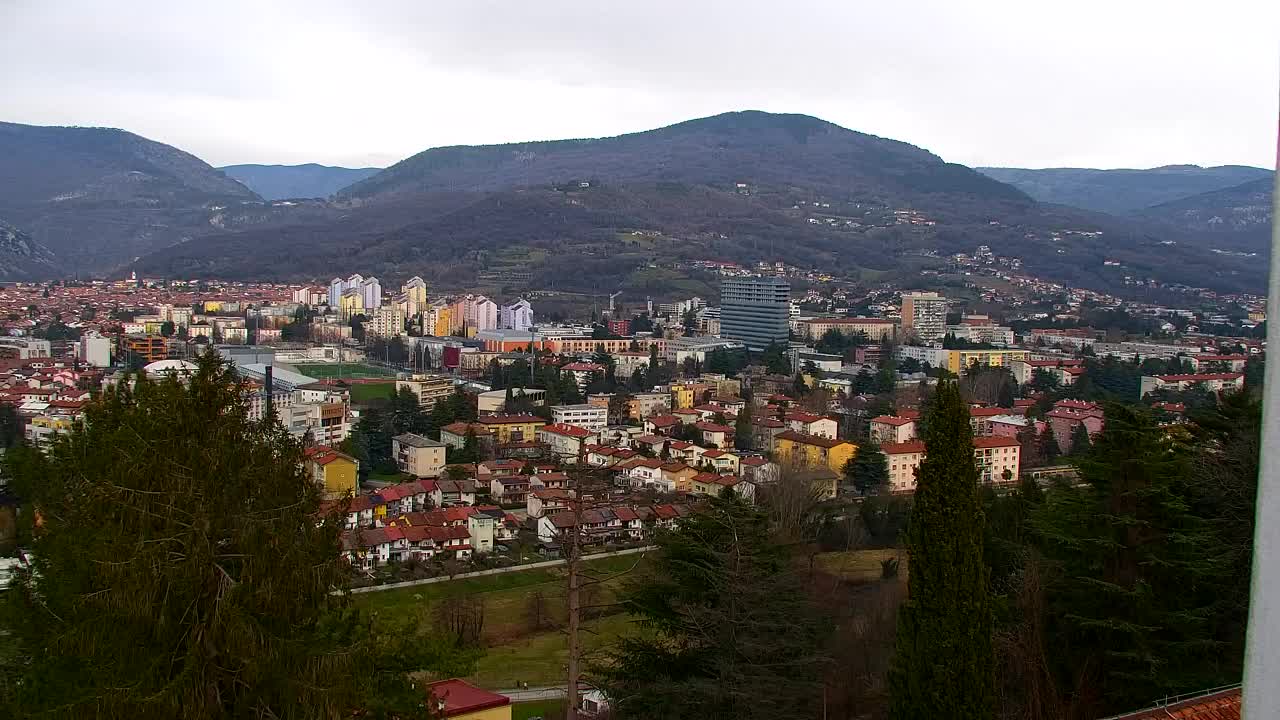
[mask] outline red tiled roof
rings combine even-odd
[[[575,362],[562,366],[562,370],[574,372],[593,372],[606,370],[604,366],[594,363]]]
[[[1160,375],[1156,377],[1162,381],[1167,382],[1193,382],[1219,380],[1233,380],[1243,378],[1243,373],[1209,373],[1207,374],[1188,374]]]
[[[656,427],[666,427],[681,423],[682,421],[678,418],[672,415],[667,415],[663,416],[652,416],[647,419],[649,423]]]
[[[969,412],[971,417],[990,417],[998,415],[1007,414],[1010,409],[995,407],[970,407]]]
[[[778,434],[776,438],[803,444],[811,445],[828,448],[833,448],[840,445],[849,444],[845,440],[827,438],[819,436],[809,435],[788,430]]]
[[[982,437],[977,437],[973,438],[973,444],[976,449],[981,449],[1007,447],[1020,447],[1020,443],[1016,439],[1007,437],[995,436],[986,436]]]
[[[491,425],[535,423],[541,424],[546,422],[542,418],[531,415],[489,415],[476,418],[476,422],[485,425]]]
[[[914,419],[896,416],[891,416],[883,415],[872,419],[870,422],[884,424],[896,427],[902,426],[916,421]]]
[[[547,432],[568,437],[581,439],[593,435],[589,430],[576,426],[559,423],[541,426],[538,432]]]
[[[891,455],[917,453],[922,453],[926,450],[924,441],[914,440],[902,443],[885,443],[880,446],[880,451],[886,455]]]
[[[444,701],[444,717],[450,717],[508,705],[512,702],[508,697],[479,688],[461,679],[449,679],[428,684],[428,695],[438,701]]]
[[[1128,714],[1115,716],[1109,720],[1240,720],[1242,716],[1242,704],[1241,689],[1235,688],[1199,697],[1143,710]]]
[[[707,432],[715,432],[728,433],[733,431],[731,427],[708,422],[695,422],[695,427],[699,430]]]
[[[753,466],[761,466],[765,465],[769,462],[766,458],[758,456],[752,456],[740,460],[740,465]]]

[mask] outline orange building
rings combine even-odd
[[[159,335],[146,335],[142,336],[125,336],[121,343],[122,350],[125,355],[132,353],[149,363],[167,359],[168,355],[168,344],[165,338]]]

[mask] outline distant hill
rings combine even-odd
[[[798,266],[859,274],[874,282],[919,283],[920,272],[943,267],[949,253],[971,253],[980,245],[1021,258],[1027,271],[1076,286],[1121,291],[1146,278],[1226,289],[1263,288],[1267,271],[1254,260],[1218,254],[1201,245],[1193,231],[1139,217],[1120,218],[1076,208],[1039,204],[1018,189],[907,144],[852,131],[812,117],[740,111],[619,137],[426,150],[337,192],[329,204],[342,215],[267,228],[252,226],[154,252],[134,266],[143,273],[269,279],[325,278],[351,270],[393,279],[417,273],[442,290],[479,288],[499,294],[538,290],[590,293],[619,290],[638,295],[706,294],[718,280],[681,262],[713,259],[745,263],[782,260]]]
[[[58,275],[53,255],[46,247],[34,242],[26,233],[0,219],[0,276],[10,280],[36,280],[52,278]]]
[[[45,127],[0,122],[0,216],[55,253],[63,272],[109,270],[148,252],[218,228],[208,221],[215,213],[247,203],[262,204],[259,196],[189,153],[119,129],[77,127]]]
[[[577,182],[613,183],[658,182],[697,184],[733,192],[738,183],[775,190],[793,188],[886,202],[927,194],[967,194],[999,201],[1027,203],[1029,198],[1009,186],[992,181],[967,167],[945,163],[933,154],[909,144],[852,131],[810,116],[744,111],[688,121],[659,129],[607,138],[436,148],[419,153],[337,193],[338,201],[358,202],[429,191],[489,191]]]
[[[300,198],[326,198],[341,189],[375,174],[381,168],[345,168],[308,163],[300,165],[271,165],[249,164],[235,165],[218,168],[221,172],[238,181],[265,199],[270,200]]]
[[[1274,176],[1271,170],[1244,166],[1224,166],[1204,168],[1193,165],[1174,165],[1157,168],[1104,170],[1072,168],[1032,169],[1010,168],[976,168],[981,172],[999,181],[1011,184],[1041,202],[1066,205],[1115,214],[1126,214],[1171,201]]]

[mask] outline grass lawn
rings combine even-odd
[[[311,377],[319,379],[335,378],[340,376],[344,378],[367,378],[388,377],[395,376],[392,371],[380,367],[358,363],[324,363],[322,364],[299,364],[295,366],[298,372]]]
[[[385,399],[389,400],[395,395],[396,387],[394,381],[384,383],[358,383],[350,386],[350,398],[353,403],[366,403],[376,399]]]
[[[841,552],[819,553],[815,559],[815,565],[824,572],[854,582],[868,582],[880,580],[882,571],[881,561],[890,558],[898,558],[901,564],[900,573],[905,575],[907,557],[905,551],[894,549],[873,549]]]
[[[558,720],[565,716],[565,700],[545,700],[514,704],[512,706],[512,720],[527,720],[540,717],[546,720]]]
[[[564,682],[568,653],[566,635],[559,631],[551,631],[530,636],[488,649],[485,656],[480,659],[475,673],[466,680],[485,688],[504,689],[515,687],[521,682],[526,682],[532,687],[560,684]],[[582,636],[587,664],[603,661],[602,651],[624,634],[641,632],[629,614],[621,613],[583,622]]]
[[[522,681],[534,686],[559,683],[567,655],[565,635],[559,629],[530,633],[530,597],[540,591],[544,599],[544,617],[551,623],[563,623],[565,588],[565,570],[562,566],[527,570],[357,595],[354,600],[381,618],[398,619],[408,616],[426,625],[434,622],[431,605],[446,598],[462,596],[480,596],[484,603],[484,632],[486,651],[470,680],[489,689],[509,689]],[[599,648],[609,643],[632,624],[626,615],[614,615],[584,621],[584,642],[588,648]],[[630,569],[640,557],[635,554],[602,558],[588,563],[590,572],[597,578]],[[608,602],[627,575],[612,579],[597,587],[598,595],[583,601],[593,605]],[[638,573],[646,567],[643,562],[637,568]]]
[[[408,481],[414,477],[406,473],[397,472],[391,473],[385,473],[371,472],[368,477],[369,480],[396,484]]]

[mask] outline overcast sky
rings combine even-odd
[[[643,0],[630,2],[437,0],[217,0],[0,0],[0,121],[121,127],[195,153],[212,164],[317,162],[349,166],[386,165],[429,147],[621,134],[730,110],[753,109],[811,114],[850,128],[906,141],[967,165],[1141,167],[1175,163],[1274,165],[1280,82],[1280,0],[935,1]]]

